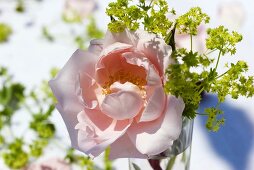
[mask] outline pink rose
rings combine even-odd
[[[71,170],[71,166],[68,164],[63,160],[55,158],[51,158],[53,159],[49,159],[44,161],[40,163],[34,163],[29,166],[26,170]]]
[[[91,41],[88,51],[77,50],[59,73],[56,78],[50,81],[50,85],[59,102],[56,106],[63,118],[68,129],[73,147],[91,156],[99,156],[109,145],[111,149],[110,155],[111,159],[125,157],[148,158],[149,156],[158,154],[164,151],[172,145],[173,141],[177,139],[181,131],[182,119],[182,113],[184,108],[184,104],[182,99],[164,93],[163,86],[165,81],[164,72],[168,65],[172,62],[170,58],[171,52],[171,47],[165,44],[164,40],[154,35],[143,31],[129,32],[127,30],[121,33],[114,33],[108,32],[103,40],[95,40]]]

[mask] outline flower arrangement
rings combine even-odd
[[[120,158],[139,158],[150,159],[151,166],[155,169],[159,169],[157,163],[151,159],[174,145],[174,141],[178,139],[182,131],[184,119],[193,119],[198,115],[207,116],[206,128],[211,131],[218,131],[221,125],[225,123],[223,112],[219,107],[228,95],[235,99],[241,96],[252,97],[254,93],[254,76],[245,76],[248,69],[247,62],[239,61],[235,63],[228,62],[225,66],[225,72],[218,72],[221,58],[232,56],[236,53],[236,45],[242,40],[242,36],[234,31],[230,31],[223,26],[207,29],[206,48],[205,52],[194,51],[193,44],[193,39],[198,33],[199,25],[208,24],[210,19],[208,15],[202,12],[201,8],[197,7],[192,8],[186,13],[170,20],[169,14],[176,16],[176,11],[170,8],[165,0],[159,0],[147,2],[143,0],[136,1],[128,0],[118,0],[110,3],[106,11],[111,20],[108,26],[108,31],[103,39],[92,40],[87,51],[77,50],[56,77],[49,82],[50,86],[58,101],[56,107],[61,114],[68,129],[73,147],[92,157],[98,156],[110,146],[110,155],[111,159]],[[216,93],[218,97],[218,102],[215,106],[206,108],[204,113],[196,113],[204,92]],[[190,39],[190,48],[178,48],[175,37],[176,33],[188,35]],[[172,160],[168,164],[171,166]]]
[[[55,24],[48,24],[40,27],[38,23],[39,18],[31,20],[30,13],[35,10],[41,16],[43,10],[37,11],[38,7],[48,4],[52,7],[56,5],[42,1],[35,1],[31,3],[26,3],[22,0],[15,2],[4,1],[0,10],[1,18],[5,18],[0,25],[0,46],[1,50],[0,83],[0,158],[2,162],[0,169],[61,169],[65,167],[69,169],[118,169],[117,163],[112,163],[108,158],[131,157],[129,164],[130,169],[149,169],[146,165],[154,169],[180,169],[184,166],[188,170],[188,165],[193,122],[195,116],[207,117],[207,128],[212,131],[217,131],[224,122],[229,123],[217,136],[232,124],[234,115],[229,119],[223,120],[224,113],[218,108],[225,109],[223,102],[226,95],[236,98],[241,95],[249,97],[253,96],[253,77],[247,77],[247,66],[244,61],[236,62],[228,62],[227,66],[221,69],[226,59],[234,60],[230,56],[238,42],[237,34],[231,32],[222,27],[211,32],[206,33],[207,23],[201,9],[195,8],[184,16],[169,8],[164,1],[119,1],[111,3],[107,9],[107,13],[111,19],[109,30],[106,34],[104,39],[92,41],[88,51],[93,53],[105,63],[105,76],[107,80],[107,71],[114,72],[114,68],[120,67],[124,69],[109,79],[109,85],[96,92],[96,99],[98,95],[102,97],[97,101],[99,106],[108,95],[119,94],[121,100],[116,101],[112,110],[104,106],[91,109],[97,113],[103,109],[106,119],[99,119],[104,123],[96,122],[95,118],[87,130],[91,134],[90,128],[99,127],[102,133],[109,120],[114,120],[113,116],[129,116],[125,114],[135,107],[142,109],[138,114],[133,113],[130,118],[122,120],[118,117],[114,132],[119,132],[119,125],[126,126],[127,130],[111,144],[106,147],[103,159],[104,164],[97,164],[100,158],[93,160],[88,156],[71,149],[66,138],[62,139],[63,131],[62,127],[57,127],[61,122],[54,111],[56,101],[48,85],[48,80],[44,80],[40,86],[35,84],[32,76],[19,82],[16,78],[20,79],[21,75],[25,73],[15,63],[23,62],[23,56],[8,50],[18,44],[17,38],[31,44],[43,40],[34,35],[34,41],[27,41],[35,30],[39,33],[41,28],[41,37],[49,41],[44,43],[58,44],[63,41],[70,41],[68,45],[74,43],[82,49],[87,50],[91,38],[104,38],[103,33],[95,26],[99,20],[92,18],[88,24],[87,12],[93,12],[95,6],[93,1],[83,0],[84,5],[80,6],[75,1],[67,0],[64,13],[70,14],[68,19],[58,13],[58,19],[52,22],[63,23],[59,27],[63,28],[67,26],[71,30],[66,34],[60,36],[65,38],[60,40],[54,32]],[[227,5],[220,9],[221,20],[230,19],[229,27],[238,26],[243,14],[239,4]],[[202,99],[204,92],[218,93],[219,103],[210,108],[206,108],[205,112],[198,112],[194,108],[200,105],[198,101],[202,101],[201,106],[206,101]],[[82,104],[84,99],[91,102],[91,106],[96,106],[96,100],[91,96],[79,96],[87,91],[78,80],[74,89]],[[94,128],[97,134],[87,139],[94,139],[98,145],[102,136],[105,141],[112,137],[111,133],[107,136],[97,135],[98,129]],[[204,18],[197,28],[196,34],[191,34],[186,30],[194,26],[199,17]],[[56,151],[61,151],[61,155],[54,159],[43,159]],[[108,54],[104,56],[98,54],[114,44],[115,49],[110,49]],[[81,119],[81,125],[75,131],[85,137],[81,132],[85,124]],[[243,126],[246,122],[237,119],[236,129]],[[94,87],[99,84],[101,76],[94,79]],[[83,152],[89,147],[83,147],[86,141],[79,142]],[[232,21],[231,9],[235,13],[237,22]],[[247,145],[253,141],[249,137],[247,144],[244,137],[240,139]],[[234,158],[246,160],[242,154],[238,154]],[[71,31],[74,27],[82,28],[82,32]],[[121,94],[128,94],[132,99],[121,98]],[[8,5],[11,9],[16,5],[16,14],[12,15],[13,11],[9,10]],[[56,76],[57,70],[53,69],[50,79]],[[95,60],[88,66],[96,66],[99,61]],[[22,16],[18,22],[13,22],[18,15]],[[188,110],[196,111],[191,118]],[[121,114],[111,114],[119,108]],[[136,102],[130,108],[134,98],[142,103]],[[40,77],[39,66],[35,76]],[[61,86],[70,84],[64,80]],[[251,134],[251,126],[247,128],[247,132]],[[38,58],[41,53],[37,53],[33,57]],[[73,108],[64,103],[65,108]],[[25,63],[33,61],[26,58]],[[116,102],[124,100],[123,105]],[[47,22],[53,18],[47,16]],[[75,112],[70,113],[74,113],[73,120],[75,125]],[[243,150],[242,148],[234,148],[235,153],[238,149]],[[227,111],[225,110],[225,116],[229,117]],[[19,30],[24,26],[26,31]],[[233,162],[242,168],[240,163]],[[177,111],[178,107],[184,111]],[[98,148],[102,146],[90,145]],[[80,22],[75,25],[71,22]],[[198,17],[193,17],[196,12]],[[70,66],[76,67],[76,63]],[[81,54],[86,52],[80,50]],[[89,87],[89,92],[93,89]],[[173,101],[177,101],[172,106]],[[75,7],[77,11],[73,11]],[[67,98],[71,96],[67,94]],[[180,166],[176,165],[180,162]]]

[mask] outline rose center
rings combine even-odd
[[[102,94],[107,95],[112,93],[112,90],[110,88],[112,84],[116,82],[120,82],[122,84],[129,82],[137,86],[140,90],[143,93],[142,98],[147,96],[146,95],[145,86],[147,83],[146,79],[133,74],[129,71],[126,71],[122,69],[114,73],[114,75],[110,75],[109,77],[109,81],[105,82],[105,83],[102,87]]]

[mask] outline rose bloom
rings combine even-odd
[[[27,170],[71,170],[71,166],[68,164],[63,160],[56,158],[51,158],[53,159],[49,159],[39,163],[35,163],[31,164],[28,168],[25,169]]]
[[[93,157],[97,156],[110,146],[110,159],[127,157],[144,158],[161,153],[171,146],[175,140],[179,137],[182,125],[182,114],[184,107],[184,103],[182,99],[171,95],[165,95],[163,87],[165,82],[165,78],[164,74],[165,70],[172,61],[170,58],[171,52],[171,47],[163,42],[165,41],[155,35],[142,31],[131,32],[126,29],[124,32],[118,33],[107,32],[105,39],[91,41],[88,51],[77,50],[59,73],[56,78],[50,81],[50,85],[54,94],[58,100],[56,107],[59,110],[68,129],[73,147]]]

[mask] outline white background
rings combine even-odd
[[[8,67],[11,73],[15,75],[14,79],[23,83],[30,89],[40,83],[42,79],[48,79],[49,71],[52,66],[62,67],[71,55],[76,49],[76,45],[73,43],[70,30],[61,20],[61,15],[63,8],[64,0],[45,0],[39,3],[34,0],[26,0],[27,12],[23,14],[18,14],[14,12],[15,1],[7,0],[0,0],[0,22],[5,22],[10,24],[14,31],[8,43],[0,44],[0,64]],[[229,99],[223,107],[227,110],[226,115],[227,122],[220,132],[214,134],[205,130],[203,118],[199,118],[195,121],[192,150],[191,166],[191,170],[254,170],[254,99],[239,98],[237,101]],[[236,29],[243,34],[244,38],[243,42],[239,46],[237,56],[225,58],[233,61],[238,60],[243,60],[248,61],[250,68],[249,74],[254,74],[254,32],[253,34],[254,22],[253,18],[254,14],[254,0],[240,1],[245,14],[244,23]],[[231,2],[224,0],[169,0],[170,7],[174,7],[178,12],[183,12],[194,6],[201,6],[203,10],[211,16],[211,26],[215,26],[221,24],[228,24],[223,22],[218,14],[218,8],[222,3]],[[98,10],[94,13],[101,29],[106,30],[108,19],[104,12],[106,5],[111,1],[98,0]],[[57,128],[61,128],[62,134],[57,134],[64,137],[64,142],[69,143],[68,135],[62,120],[59,114],[55,113],[52,120],[57,124]],[[56,40],[53,44],[42,38],[41,27],[44,25],[48,26],[49,30],[56,35]],[[115,162],[115,168],[122,170],[127,169],[127,159],[122,159]],[[60,150],[53,147],[46,152],[46,157],[54,155],[62,156]],[[213,97],[207,96],[206,103],[213,103]],[[32,23],[33,27],[27,27],[27,23]],[[0,165],[0,169],[5,169],[4,165]],[[24,119],[23,115],[18,119]]]

